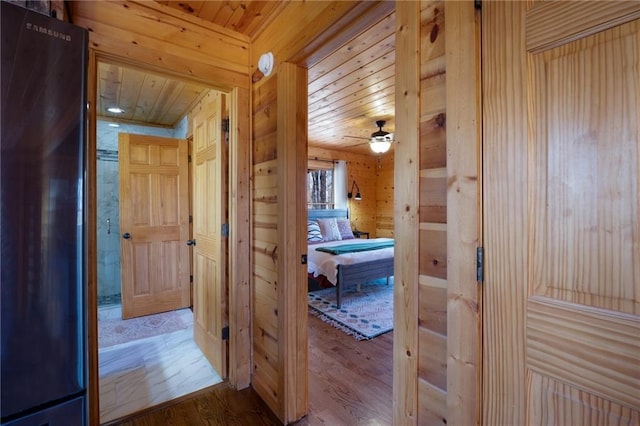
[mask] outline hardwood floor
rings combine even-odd
[[[227,384],[223,383],[149,410],[123,421],[111,423],[110,425],[135,426],[187,426],[210,425],[251,425],[278,426],[282,424],[252,388],[248,388],[241,391],[232,390]]]
[[[309,320],[309,415],[295,424],[299,426],[324,425],[392,425],[392,359],[393,331],[368,341],[358,341],[310,315]],[[139,414],[126,420],[112,424],[126,426],[197,425],[281,425],[277,418],[251,388],[238,392],[223,384],[182,398]]]
[[[307,418],[301,420],[297,425],[392,425],[392,393],[393,371],[392,359],[393,331],[366,341],[358,341],[316,318],[309,315],[309,413]]]
[[[179,397],[221,382],[220,376],[211,366],[193,340],[193,314],[188,308],[174,312],[188,328],[164,334],[139,339],[99,348],[99,359],[100,421],[105,423]],[[121,314],[120,306],[99,308],[98,319],[105,321],[109,318],[120,318]]]

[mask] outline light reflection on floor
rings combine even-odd
[[[193,318],[190,310],[184,310],[184,320],[192,324],[187,329],[103,348],[99,352],[100,423],[104,423],[221,382],[221,378],[213,369],[193,340]],[[99,307],[98,317],[103,318],[118,314],[119,305]]]

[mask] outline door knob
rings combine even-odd
[[[125,239],[129,239],[131,238],[131,234],[127,232],[125,233],[121,236]]]
[[[195,246],[196,244],[196,240],[194,239],[189,239],[191,240],[187,240],[186,244],[189,246]]]

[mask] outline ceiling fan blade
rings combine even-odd
[[[365,137],[363,137],[353,136],[346,135],[342,137],[346,138],[361,139],[365,140],[369,140],[371,138]]]
[[[344,148],[352,148],[360,146],[369,144],[368,140],[367,142],[364,142],[351,145],[345,145]]]

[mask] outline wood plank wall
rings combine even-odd
[[[277,327],[284,322],[279,316],[292,312],[277,296],[287,289],[294,289],[295,283],[286,281],[286,272],[279,269],[278,257],[284,248],[278,246],[283,230],[278,228],[280,195],[289,188],[279,187],[278,148],[278,138],[286,129],[279,129],[278,105],[278,92],[287,93],[287,88],[278,87],[278,68],[284,62],[289,61],[302,64],[309,55],[317,51],[319,46],[311,47],[321,33],[358,6],[358,2],[332,2],[292,2],[287,4],[281,12],[252,43],[250,64],[253,72],[261,54],[272,51],[276,63],[273,73],[254,82],[252,87],[253,167],[252,219],[253,241],[253,358],[252,383],[257,392],[284,423],[294,421],[304,398],[286,398],[298,378],[286,377],[288,364],[296,361],[295,355],[282,350],[291,347],[289,340],[297,337],[285,334]],[[296,322],[296,318],[292,317],[284,320]],[[306,388],[297,390],[306,393]]]
[[[394,183],[394,168],[395,160],[394,151],[391,150],[380,156],[376,157],[376,200],[375,237],[394,237],[394,192],[395,188]]]
[[[349,191],[351,190],[354,179],[359,187],[362,199],[359,201],[352,198],[347,201],[350,214],[350,219],[353,227],[366,232],[370,232],[370,237],[374,239],[376,232],[376,211],[377,205],[376,190],[377,186],[376,165],[375,157],[363,155],[354,155],[350,157],[344,158],[347,162],[347,180]],[[354,188],[354,197],[357,190]]]
[[[395,248],[394,285],[394,314],[393,369],[393,423],[400,425],[416,425],[418,420],[418,358],[419,354],[418,329],[419,302],[418,295],[419,219],[418,201],[419,195],[420,97],[420,2],[398,2],[396,6],[396,60],[404,66],[395,68],[396,145],[394,175],[395,188],[394,197],[395,236],[398,243]]]
[[[280,367],[284,373],[280,378],[280,384],[283,391],[280,403],[283,409],[285,421],[299,419],[306,415],[308,407],[308,337],[307,322],[308,318],[307,295],[307,266],[300,260],[307,248],[307,211],[301,207],[307,202],[307,188],[306,181],[308,161],[307,156],[308,86],[306,69],[290,62],[282,63],[278,75],[278,128],[279,214],[279,257],[278,262],[280,282],[288,283],[278,287],[279,314],[279,332],[286,339],[279,345]]]
[[[418,276],[419,286],[418,297],[419,301],[418,326],[419,343],[418,358],[418,425],[441,425],[447,421],[447,357],[447,241],[446,120],[445,19],[443,1],[423,1],[421,5],[420,18],[421,23],[420,106],[419,210],[419,253]]]
[[[479,295],[474,258],[479,239],[479,154],[480,150],[479,41],[474,3],[466,2],[423,1],[396,3],[396,62],[403,65],[396,67],[396,130],[395,201],[394,205],[396,239],[403,243],[396,246],[396,279],[394,309],[401,314],[394,319],[394,423],[430,425],[479,423],[480,373]]]
[[[278,368],[279,364],[278,295],[277,289],[278,281],[278,197],[277,142],[277,113],[276,102],[277,78],[268,78],[263,80],[254,87],[252,104],[253,124],[253,184],[252,205],[253,251],[253,354],[252,385],[273,411],[278,412],[278,401],[281,390],[278,385],[279,377],[282,373]]]
[[[456,424],[477,424],[479,410],[477,405],[479,352],[477,285],[473,259],[478,241],[477,196],[478,190],[477,151],[479,144],[479,96],[477,92],[477,38],[475,34],[475,11],[471,2],[447,2],[447,10],[453,13],[445,17],[445,1],[424,1],[419,3],[403,2],[396,3],[396,61],[403,66],[396,66],[396,132],[395,225],[396,237],[401,243],[396,246],[396,282],[394,308],[400,315],[394,320],[394,423],[429,425]],[[451,127],[447,130],[447,111],[451,111]],[[445,32],[450,50],[445,52]]]

